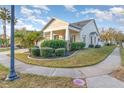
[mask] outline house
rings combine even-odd
[[[69,23],[64,21],[56,18],[52,18],[44,27],[42,30],[43,32],[43,37],[48,40],[53,40],[58,39],[67,41],[68,42],[67,44],[69,48],[69,43],[72,42],[84,42],[86,45],[87,48],[90,44],[97,45],[99,41],[99,32],[95,21],[94,19],[79,21],[81,22]]]
[[[4,39],[5,35],[3,34],[1,34],[0,37],[2,39]],[[6,35],[6,39],[10,39],[10,36]]]
[[[3,47],[5,43],[6,45],[7,43],[7,47],[10,43],[10,36],[6,35],[6,39],[8,41],[4,41],[4,44],[3,42],[5,35],[3,34],[1,34],[0,37],[0,47]]]

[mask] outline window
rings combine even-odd
[[[74,35],[72,35],[72,42],[75,42],[76,38],[76,36]]]
[[[59,39],[59,35],[54,35],[54,40],[58,40]]]
[[[86,43],[86,35],[83,35],[82,38],[83,42]]]

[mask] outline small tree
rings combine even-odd
[[[106,30],[101,32],[100,37],[104,42],[105,40],[105,44],[106,43],[112,44],[112,42],[117,42],[115,43],[122,42],[123,39],[124,41],[124,34],[123,33],[112,28],[110,28]]]
[[[43,39],[43,37],[40,31],[27,31],[24,27],[23,29],[17,30],[15,33],[15,38],[16,44],[21,46],[25,48],[31,48],[33,46],[37,45],[37,43],[38,41]]]

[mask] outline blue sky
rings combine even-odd
[[[25,27],[26,29],[33,30],[41,30],[44,25],[53,17],[55,17],[66,21],[72,23],[70,22],[75,22],[83,20],[91,19],[95,19],[98,27],[101,31],[101,28],[108,28],[110,27],[115,28],[119,30],[123,31],[124,27],[124,6],[94,6],[96,5],[92,6],[80,5],[81,6],[75,5],[77,6],[73,5],[69,6],[59,5],[43,6],[35,5],[30,5],[32,6],[26,5],[28,6],[15,6],[15,13],[16,17],[18,20],[18,22],[15,27],[19,29]],[[9,36],[10,32],[10,24],[7,24],[7,33]],[[0,34],[4,33],[3,32],[2,29],[1,20],[0,22]],[[10,6],[0,6],[1,7],[5,7],[9,9],[10,9]]]

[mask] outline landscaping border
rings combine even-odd
[[[81,51],[83,50],[79,50],[77,51],[76,51],[72,54],[68,56],[64,57],[54,58],[36,58],[32,57],[29,55],[28,54],[28,58],[32,60],[36,60],[40,61],[44,60],[48,61],[46,60],[54,60],[52,61],[57,60],[59,60],[69,58],[75,55]]]
[[[27,64],[31,64],[32,65],[42,66],[42,67],[49,67],[49,68],[81,68],[81,67],[87,67],[87,66],[95,65],[98,64],[107,58],[114,50],[117,47],[113,47],[112,51],[109,54],[105,56],[106,57],[98,61],[98,62],[95,63],[92,63],[92,64],[87,64],[88,65],[80,66],[79,64],[78,66],[62,66],[60,67],[60,66],[49,66],[49,65],[41,65],[41,64],[27,63],[27,62],[23,62]],[[58,61],[63,59],[64,60],[64,58],[68,59],[67,58],[71,58],[73,56],[78,53],[74,53],[73,55],[67,57],[64,57],[60,59],[59,57],[58,59],[53,59],[53,60],[50,60],[50,59],[45,59],[45,60],[43,60],[41,59],[41,60],[37,59],[35,60],[34,58],[32,58],[28,60],[32,60],[32,61],[49,61],[50,62],[50,61]],[[17,60],[22,61],[21,59],[16,58]],[[28,55],[26,55],[27,59],[28,59]],[[79,52],[78,52],[79,53]],[[33,59],[33,60],[32,59]]]

